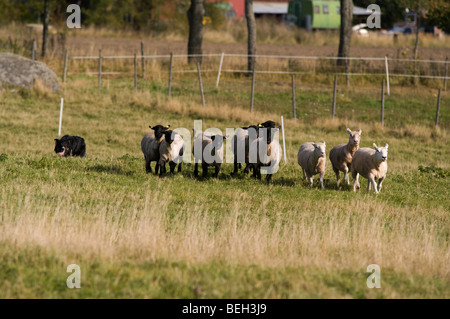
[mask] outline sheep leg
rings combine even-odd
[[[194,176],[197,177],[198,175],[198,164],[196,161],[194,171]]]
[[[307,178],[310,185],[310,188],[314,187],[313,186],[313,175],[309,176],[308,174]]]
[[[244,170],[244,174],[248,174],[250,169],[250,165],[251,164],[247,163],[245,169]]]
[[[181,168],[182,163],[181,161],[178,165],[178,172],[180,173],[182,170],[182,166]]]
[[[160,166],[157,160],[155,168],[155,175],[157,175],[160,168]]]
[[[307,180],[307,178],[306,174],[305,169],[302,169],[303,175],[303,179],[306,180]]]
[[[266,177],[266,182],[269,183],[271,182],[272,176],[274,174],[267,174]]]
[[[369,186],[371,183],[373,187],[376,194],[380,193],[379,192],[377,188],[377,185],[375,181],[374,177],[369,175],[368,180],[369,180],[368,182],[368,191],[370,190],[370,186]]]
[[[359,173],[356,172],[352,172],[353,178],[353,191],[356,192],[356,188],[360,189],[359,180]]]
[[[333,166],[333,170],[335,173],[337,181],[337,188],[339,188],[340,180],[340,173],[339,169],[338,169]]]
[[[150,160],[149,162],[146,158],[145,160],[146,164],[145,162],[146,173],[150,173],[152,172],[150,164]]]
[[[237,157],[235,154],[234,159],[234,170],[230,175],[232,176],[236,174],[237,174],[238,170],[238,166]]]
[[[386,177],[381,177],[378,182],[378,192],[380,192],[382,187],[382,184],[385,178]]]
[[[351,184],[349,182],[349,173],[348,175],[349,170],[347,166],[344,166],[344,180],[347,184],[347,185]]]
[[[324,184],[323,183],[324,177],[324,173],[321,173],[320,176],[320,181],[321,189],[324,189]]]
[[[213,177],[217,179],[219,174],[220,168],[220,166],[218,165],[216,166],[215,167],[215,172],[213,176]]]
[[[166,167],[165,163],[157,163],[157,167],[158,165],[160,169],[160,176],[161,176],[166,173]],[[155,169],[156,171],[156,168]]]
[[[174,174],[175,168],[177,164],[173,162],[169,162],[170,170],[170,174]]]
[[[208,171],[208,166],[205,162],[205,164],[202,163],[202,176],[204,179],[207,175]]]

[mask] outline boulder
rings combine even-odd
[[[59,90],[59,83],[56,74],[45,64],[41,62],[32,60],[21,56],[9,53],[0,53],[0,86],[5,85],[15,86],[25,88],[32,88],[34,85],[37,78],[46,87],[55,92]]]

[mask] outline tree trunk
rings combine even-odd
[[[46,52],[47,43],[48,35],[49,15],[49,1],[51,0],[45,0],[44,5],[44,12],[43,31],[43,36],[42,49],[41,56],[45,58]]]
[[[350,53],[350,47],[352,31],[352,15],[353,7],[352,0],[340,0],[341,6],[341,15],[340,36],[340,40],[339,44],[338,57],[349,57]],[[342,59],[338,59],[337,64],[338,66],[342,66],[346,65],[346,60]]]
[[[252,71],[255,66],[256,57],[255,59],[256,51],[256,25],[255,18],[253,10],[253,0],[245,0],[245,12],[247,24],[248,32],[248,72]]]
[[[191,0],[191,5],[187,13],[189,22],[189,30],[188,51],[188,55],[196,54],[201,55],[202,53],[202,39],[203,17],[205,12],[204,7],[204,0]],[[194,63],[198,62],[201,64],[202,60],[202,56],[194,57],[188,56],[188,63]]]

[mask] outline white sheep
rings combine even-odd
[[[347,127],[347,131],[349,134],[349,139],[347,144],[340,144],[333,147],[330,152],[329,157],[334,172],[335,172],[337,180],[337,186],[339,189],[340,179],[340,171],[344,172],[344,180],[349,186],[349,176],[348,174],[351,166],[353,154],[359,149],[360,140],[362,131],[352,131]]]
[[[155,174],[158,174],[158,169],[159,167],[158,162],[160,158],[159,149],[160,143],[164,140],[163,132],[169,129],[170,125],[165,127],[161,125],[157,125],[153,127],[149,126],[153,131],[151,131],[144,136],[141,141],[141,149],[144,155],[145,161],[146,162],[145,167],[147,173],[151,173],[151,167],[150,165],[152,161],[156,161],[157,163],[155,167]]]
[[[280,144],[275,140],[273,138],[275,134],[280,128],[260,128],[259,131],[260,137],[251,142],[250,147],[250,163],[252,163],[253,169],[253,177],[261,179],[261,168],[266,168],[266,181],[270,183],[272,176],[278,169],[282,154],[282,150]]]
[[[375,192],[375,193],[379,193],[381,190],[383,182],[386,176],[388,167],[387,162],[388,144],[383,147],[377,147],[375,143],[373,144],[374,149],[368,148],[361,148],[355,152],[351,167],[351,171],[353,179],[353,191],[356,191],[356,188],[360,188],[359,179],[359,174],[367,179],[368,179],[367,191],[369,192],[372,184]],[[378,180],[378,187],[376,181],[376,180]]]
[[[219,135],[215,135],[208,133],[198,132],[194,130],[194,144],[192,152],[193,152],[195,163],[194,172],[194,176],[198,176],[198,163],[201,162],[202,164],[202,178],[207,176],[208,167],[211,166],[215,167],[215,171],[212,177],[218,178],[221,166],[223,162],[223,154],[224,156],[223,147],[223,139],[226,139],[226,136]],[[201,154],[197,154],[195,150],[197,145],[201,145]]]
[[[176,166],[178,163],[178,172],[181,172],[181,168],[184,150],[184,141],[182,137],[177,133],[170,130],[164,131],[164,140],[160,144],[159,148],[160,158],[159,162],[160,170],[160,176],[166,172],[166,163],[169,163],[170,169],[170,173],[173,174]]]
[[[303,174],[303,178],[309,181],[311,188],[313,185],[313,176],[320,173],[320,184],[322,189],[324,189],[323,180],[325,172],[326,157],[325,152],[326,145],[325,141],[322,143],[317,143],[307,142],[302,144],[298,152],[298,163],[302,168]]]

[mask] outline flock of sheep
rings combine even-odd
[[[242,164],[247,164],[243,172],[247,174],[252,169],[254,178],[261,179],[261,168],[265,169],[267,183],[271,180],[273,174],[277,171],[282,156],[282,148],[274,136],[279,129],[274,121],[267,121],[260,124],[239,128],[231,138],[231,147],[234,158],[234,170],[231,174],[235,176]],[[387,159],[388,143],[383,147],[377,147],[374,142],[373,148],[359,148],[362,130],[352,131],[347,128],[349,138],[347,143],[337,145],[332,148],[329,155],[333,170],[336,175],[338,188],[340,183],[340,172],[344,172],[344,181],[349,185],[349,171],[353,178],[353,191],[360,187],[359,182],[359,174],[368,180],[367,191],[373,186],[375,192],[379,193],[387,172]],[[150,127],[151,131],[144,136],[141,142],[141,148],[145,158],[145,166],[148,174],[152,171],[150,165],[152,161],[156,161],[155,174],[166,174],[166,163],[170,165],[170,173],[174,173],[177,164],[180,173],[185,148],[184,139],[174,131],[170,130],[170,126],[157,125]],[[194,175],[198,177],[198,164],[202,164],[202,176],[206,177],[209,166],[216,168],[212,177],[218,177],[223,159],[223,140],[226,136],[210,134],[194,131],[194,146],[192,150],[195,161]],[[325,142],[319,143],[308,142],[301,145],[298,154],[298,163],[302,169],[304,178],[313,186],[313,176],[320,173],[320,187],[324,189],[323,179],[325,173],[326,155],[325,150],[326,146]]]

